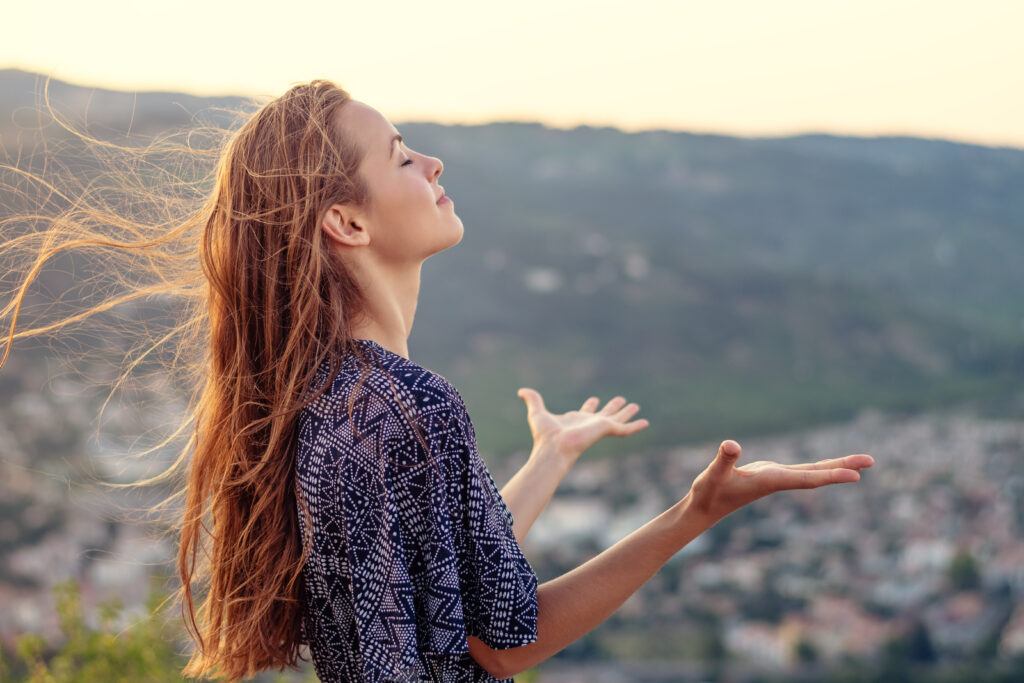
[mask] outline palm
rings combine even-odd
[[[868,454],[856,454],[809,463],[782,464],[771,461],[756,461],[738,467],[734,466],[740,454],[740,446],[734,440],[722,441],[717,457],[694,481],[689,494],[694,509],[716,520],[747,504],[772,493],[785,490],[813,488],[831,484],[857,482],[860,478],[859,470],[874,465],[874,458]]]
[[[527,403],[528,419],[535,444],[549,444],[556,452],[571,458],[575,458],[605,436],[627,436],[647,427],[650,423],[645,419],[629,421],[639,410],[639,405],[627,402],[621,395],[610,400],[602,409],[598,410],[599,401],[598,397],[590,397],[578,409],[555,415],[547,410],[540,394],[533,389],[523,388],[518,393]]]

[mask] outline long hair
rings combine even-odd
[[[340,370],[336,359],[352,351],[365,360],[350,334],[365,312],[364,295],[352,274],[329,248],[320,224],[327,208],[337,201],[364,207],[373,198],[358,170],[364,152],[338,124],[338,114],[351,98],[343,88],[321,78],[296,86],[250,113],[206,155],[215,162],[204,172],[176,183],[174,192],[155,194],[151,185],[167,170],[148,161],[163,152],[183,152],[188,160],[204,154],[186,144],[155,141],[141,151],[77,133],[97,152],[115,154],[116,161],[107,164],[109,176],[135,183],[135,216],[113,203],[99,200],[91,186],[75,196],[42,176],[6,164],[2,169],[59,201],[64,210],[44,220],[48,229],[25,231],[25,224],[42,219],[40,213],[24,213],[1,221],[5,236],[22,232],[0,244],[0,255],[25,270],[2,314],[12,316],[0,363],[3,367],[15,339],[51,332],[95,314],[153,297],[181,300],[168,330],[128,370],[161,345],[173,340],[175,366],[194,390],[182,423],[167,440],[183,434],[188,440],[166,471],[133,485],[163,482],[185,467],[185,482],[162,505],[184,498],[173,530],[179,535],[177,566],[182,612],[196,647],[183,676],[245,678],[267,668],[295,667],[302,644],[302,569],[305,559],[299,524],[295,480],[297,413],[326,390],[330,380],[311,392],[317,370],[329,358],[330,379]],[[117,294],[81,313],[31,329],[15,331],[28,288],[47,262],[72,249],[103,256],[102,273],[119,281]]]

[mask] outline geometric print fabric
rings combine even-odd
[[[491,677],[468,653],[467,635],[474,635],[496,650],[520,646],[537,641],[537,577],[512,532],[513,517],[477,449],[475,430],[461,395],[445,378],[365,338],[354,340],[371,358],[372,366],[357,389],[360,370],[354,354],[347,354],[330,388],[299,414],[296,467],[296,493],[310,509],[311,529],[300,507],[299,519],[304,545],[310,551],[303,569],[303,639],[309,646],[317,675],[324,682],[392,683],[397,681],[455,683],[514,681]],[[317,382],[327,380],[327,360],[317,372]],[[348,412],[349,398],[356,395],[351,420]]]

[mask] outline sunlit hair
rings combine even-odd
[[[186,144],[156,138],[141,149],[82,134],[56,119],[105,162],[99,178],[116,181],[114,194],[104,197],[91,182],[76,193],[66,187],[83,182],[80,168],[56,181],[13,164],[2,167],[15,181],[2,189],[19,198],[45,194],[42,204],[62,207],[53,216],[39,210],[9,214],[2,220],[1,266],[20,278],[1,314],[11,317],[0,363],[5,365],[14,340],[52,332],[96,314],[151,299],[171,301],[168,326],[132,361],[115,386],[145,358],[169,345],[173,352],[162,369],[193,392],[182,423],[148,454],[180,436],[186,443],[163,473],[124,486],[164,483],[185,469],[184,481],[157,509],[179,500],[172,529],[179,537],[177,561],[182,612],[196,647],[182,674],[189,677],[247,678],[264,669],[298,665],[301,644],[301,571],[305,558],[299,522],[295,480],[297,412],[321,395],[330,380],[311,392],[317,370],[328,357],[332,380],[345,353],[355,352],[364,369],[366,358],[350,334],[364,311],[364,297],[354,277],[330,250],[320,224],[327,208],[338,201],[364,207],[372,198],[358,170],[364,150],[346,135],[337,118],[351,96],[331,81],[317,79],[294,87],[250,112],[205,150],[193,147],[194,137],[217,128],[192,127]],[[99,276],[113,278],[117,292],[98,304],[59,321],[15,331],[29,287],[49,261],[67,251],[81,251],[101,266]],[[153,190],[172,177],[167,193]],[[197,171],[186,167],[198,159]]]

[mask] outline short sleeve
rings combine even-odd
[[[342,530],[346,537],[344,557],[351,579],[354,637],[358,639],[365,681],[419,680],[428,655],[458,662],[460,666],[477,666],[468,656],[468,635],[476,636],[492,648],[503,649],[527,644],[537,640],[537,578],[512,532],[512,516],[476,447],[474,428],[462,402],[435,397],[432,405],[416,406],[415,419],[422,441],[396,406],[362,412],[358,448],[341,462]]]
[[[464,607],[468,634],[476,636],[492,648],[505,649],[535,642],[537,638],[537,597],[538,577],[525,557],[513,531],[513,517],[477,448],[473,424],[464,408],[457,404],[452,411],[457,428],[457,451],[461,476],[465,477],[465,488],[461,490],[462,498],[455,502],[455,516],[461,516],[466,540],[460,560]]]

